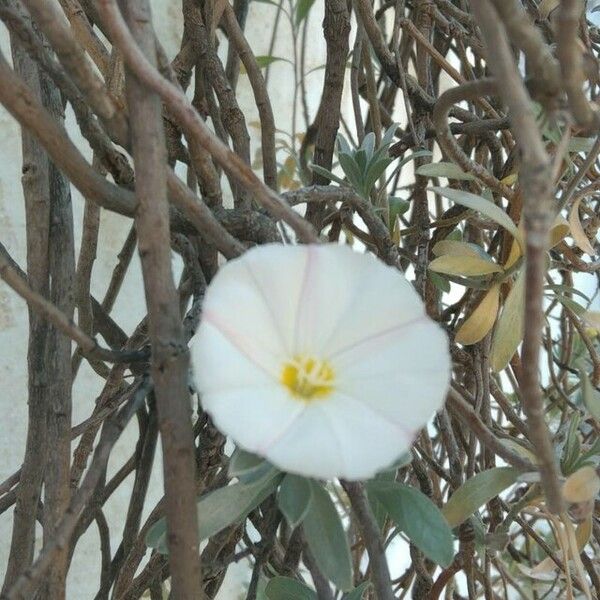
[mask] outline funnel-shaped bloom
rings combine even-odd
[[[446,336],[440,327],[426,316],[421,300],[402,274],[370,255],[353,252],[349,247],[340,245],[264,246],[247,251],[242,257],[227,263],[218,273],[207,290],[201,324],[192,348],[194,374],[204,409],[212,416],[216,426],[244,449],[264,457],[283,471],[319,478],[366,479],[388,465],[409,449],[416,434],[442,405],[450,377],[450,361]]]

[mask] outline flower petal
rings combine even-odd
[[[242,448],[270,460],[270,455],[267,449],[278,440],[284,438],[290,428],[300,420],[306,405],[293,399],[287,394],[282,386],[272,384],[261,386],[220,390],[202,395],[202,406],[211,416],[215,424],[220,431],[229,436]]]
[[[330,479],[341,476],[345,471],[345,457],[333,431],[330,420],[324,412],[321,405],[327,403],[329,399],[307,405],[305,409],[284,434],[273,443],[264,449],[264,456],[273,464],[284,471],[300,475],[322,479]]]
[[[336,385],[338,390],[372,407],[374,411],[384,416],[392,422],[403,425],[409,430],[421,429],[443,404],[450,377],[450,363],[446,336],[442,329],[432,321],[423,319],[408,325],[391,330],[388,334],[372,338],[343,351],[332,359],[338,378]]]
[[[244,263],[255,283],[256,287],[269,311],[270,315],[278,330],[288,356],[294,353],[294,332],[303,283],[303,275],[306,271],[309,257],[309,246],[285,246],[278,244],[268,244],[254,249],[243,256]]]
[[[327,343],[338,324],[340,317],[359,292],[363,271],[370,263],[366,255],[361,255],[342,245],[326,245],[320,246],[306,246],[308,256],[295,328],[295,353],[302,354],[309,352],[326,357],[328,350]]]
[[[236,339],[250,342],[282,357],[290,353],[296,311],[301,285],[301,278],[297,275],[303,272],[307,254],[305,248],[270,244],[252,250],[239,258],[228,262],[219,270],[208,289],[203,305],[203,322],[206,317],[227,325],[221,329],[235,333]]]
[[[325,266],[322,277],[334,282],[341,276],[332,273],[343,269],[348,280],[345,290],[341,290],[336,282],[336,289],[324,290],[324,283],[319,283],[323,296],[320,305],[321,322],[316,325],[324,338],[323,347],[326,356],[339,351],[362,340],[408,322],[425,317],[422,301],[412,286],[400,272],[380,261],[370,254],[359,254],[341,246],[344,263],[331,267]]]
[[[344,458],[343,469],[337,476],[350,480],[368,479],[384,468],[388,466],[411,447],[416,432],[411,431],[402,424],[398,425],[385,416],[373,410],[372,406],[342,393],[336,393],[333,397],[321,403],[322,410],[328,416],[341,453]]]
[[[224,332],[218,326],[204,317],[204,321],[192,341],[191,349],[194,368],[194,377],[198,390],[202,394],[233,387],[279,385],[278,380],[281,367],[279,357],[264,350],[250,339],[238,338],[235,332],[230,331]]]

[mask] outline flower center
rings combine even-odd
[[[335,375],[333,368],[327,360],[320,360],[310,356],[297,355],[291,361],[284,363],[281,374],[281,381],[290,391],[297,398],[304,401],[309,401],[326,397],[332,392]]]

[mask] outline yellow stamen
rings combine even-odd
[[[302,401],[311,401],[320,398],[325,398],[332,392],[335,375],[334,371],[329,362],[325,360],[320,360],[310,356],[295,356],[291,361],[284,363],[281,374],[281,382],[289,389],[293,396]]]

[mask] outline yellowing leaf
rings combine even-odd
[[[529,577],[538,581],[551,582],[556,578],[553,572],[557,567],[551,558],[547,557],[532,568],[522,563],[515,563],[517,568],[524,574]]]
[[[555,220],[550,232],[550,248],[554,247],[568,235],[570,228],[569,222],[561,215],[558,215]]]
[[[435,259],[430,263],[429,268],[434,271],[451,275],[462,276],[478,276],[501,272],[502,268],[493,262],[484,259],[480,257],[443,255]]]
[[[592,513],[584,521],[577,526],[575,534],[577,542],[577,546],[580,552],[581,552],[588,542],[591,536],[592,530]]]
[[[507,269],[514,265],[514,263],[522,256],[522,251],[520,246],[516,239],[513,239],[510,252],[505,264],[503,268]]]
[[[595,329],[600,330],[600,311],[586,311],[583,317],[587,324],[591,327]]]
[[[595,251],[584,231],[579,216],[579,208],[582,198],[580,198],[573,205],[569,218],[569,223],[571,230],[571,234],[577,246],[583,251],[590,255],[594,255]]]
[[[566,237],[569,232],[570,228],[568,221],[561,215],[558,215],[555,220],[550,231],[550,249],[557,245],[560,241]],[[517,241],[513,239],[509,255],[504,266],[505,270],[509,268],[521,257],[522,253],[521,247]],[[524,229],[522,221],[519,226],[519,230],[524,238]]]
[[[442,240],[436,243],[432,249],[432,252],[437,256],[445,255],[460,256],[469,256],[480,259],[482,258],[482,252],[473,244],[455,240],[449,240]]]
[[[462,325],[457,332],[455,338],[456,342],[466,345],[474,344],[483,339],[493,326],[497,316],[499,304],[500,289],[500,285],[494,285],[485,295],[481,301],[466,321]]]
[[[511,291],[506,300],[496,328],[492,345],[490,359],[492,369],[497,372],[503,369],[508,363],[516,351],[523,335],[524,307],[525,275],[524,268],[519,274],[515,282]]]
[[[502,183],[507,186],[512,186],[518,179],[518,172],[515,172],[508,175],[501,180],[501,184]]]
[[[542,0],[538,6],[538,10],[542,18],[546,18],[557,8],[560,3],[560,0]]]
[[[574,473],[567,478],[563,486],[562,491],[565,500],[570,503],[575,503],[584,502],[594,498],[600,491],[600,480],[594,468],[590,466],[585,466]]]

